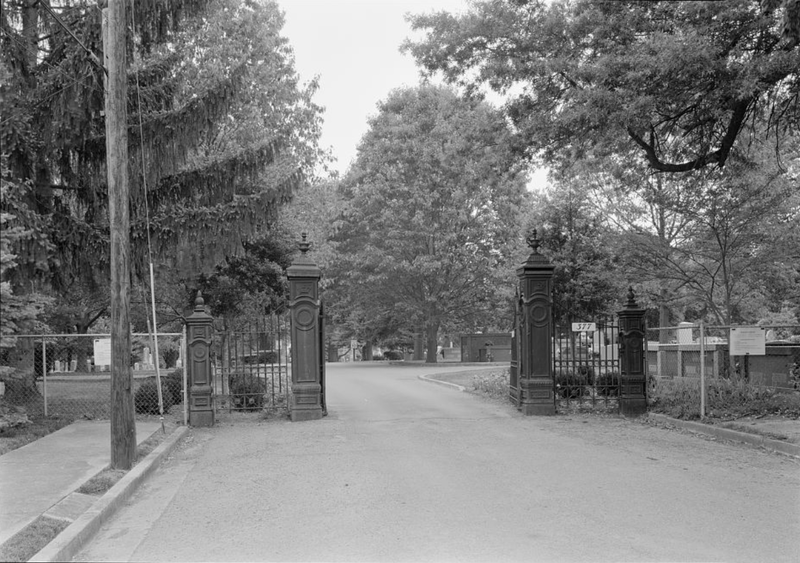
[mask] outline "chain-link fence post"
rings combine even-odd
[[[704,322],[700,319],[699,326],[699,335],[700,357],[700,418],[705,419],[706,392],[705,375],[705,342],[706,340]]]
[[[45,417],[49,416],[48,411],[48,404],[47,381],[47,377],[48,371],[47,367],[46,344],[46,339],[42,337],[42,358],[43,390],[43,411]]]

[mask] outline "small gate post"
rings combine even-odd
[[[519,322],[520,356],[518,360],[517,375],[519,379],[519,409],[526,415],[555,415],[555,402],[552,349],[552,290],[554,267],[538,250],[540,243],[537,237],[537,233],[534,228],[526,240],[532,251],[527,260],[516,272],[520,282],[520,300],[521,318]]]
[[[620,325],[619,346],[620,370],[620,413],[627,417],[635,417],[646,413],[647,408],[646,397],[646,380],[644,347],[645,329],[644,320],[645,310],[640,308],[636,302],[632,287],[630,287],[627,296],[627,301],[623,310],[618,312]]]
[[[290,289],[291,327],[291,346],[292,402],[290,408],[290,417],[292,421],[316,420],[322,418],[324,405],[323,395],[324,391],[321,371],[322,349],[320,326],[320,316],[319,281],[321,277],[321,269],[305,255],[311,246],[306,240],[307,234],[302,232],[302,240],[299,245],[301,254],[286,271]]]
[[[189,390],[189,425],[197,427],[208,427],[213,426],[215,417],[212,392],[212,370],[210,356],[210,350],[212,342],[212,327],[213,317],[205,312],[202,294],[198,290],[193,313],[186,318],[187,344],[188,355],[185,365]]]

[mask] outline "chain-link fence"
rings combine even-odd
[[[648,372],[654,385],[670,388],[673,393],[696,396],[703,417],[709,396],[728,392],[733,385],[787,392],[800,390],[800,325],[760,326],[707,326],[703,324],[683,323],[677,326],[647,329],[647,358]]]
[[[0,393],[6,406],[23,408],[28,415],[58,416],[68,418],[109,419],[111,410],[110,334],[65,335],[20,335],[4,338],[0,347]],[[181,333],[158,334],[157,348],[150,334],[131,334],[131,362],[135,408],[138,415],[158,414],[160,409],[154,350],[158,348],[161,395],[164,412],[183,402],[183,368],[185,353],[185,339]]]

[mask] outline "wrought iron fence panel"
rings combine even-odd
[[[589,323],[573,323],[567,326],[555,325],[553,333],[553,368],[557,409],[563,411],[579,409],[618,411],[619,407],[620,374],[619,351],[618,347],[619,325],[616,317],[601,317]]]
[[[215,408],[219,411],[261,412],[267,410],[288,411],[290,404],[291,385],[290,376],[290,316],[274,314],[238,330],[216,332],[212,352],[214,369],[213,386]]]

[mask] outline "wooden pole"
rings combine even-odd
[[[129,231],[130,227],[128,174],[126,32],[126,0],[108,0],[108,7],[104,9],[103,26],[104,61],[106,70],[105,91],[106,141],[110,231],[111,331],[111,468],[126,470],[132,468],[136,455],[136,433],[132,387],[133,380],[130,364],[131,337],[130,332],[130,271],[129,254],[130,250]]]

